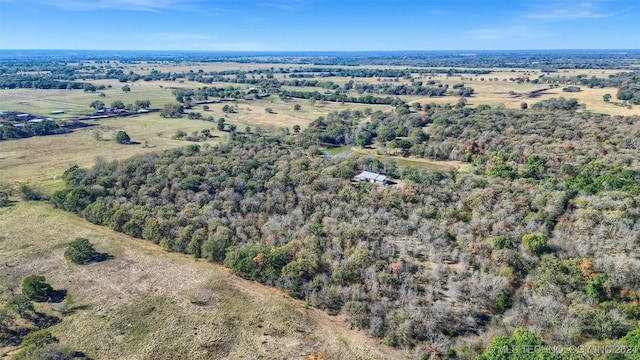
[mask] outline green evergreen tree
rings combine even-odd
[[[46,280],[44,276],[35,275],[31,275],[23,280],[22,293],[23,295],[32,300],[42,302],[49,300],[53,296],[54,292],[53,287],[44,281]]]
[[[128,134],[124,131],[119,131],[117,134],[115,139],[116,143],[121,144],[126,144],[130,142],[131,140]]]
[[[71,242],[68,247],[63,256],[68,260],[73,262],[77,264],[87,264],[94,261],[98,259],[100,255],[94,248],[87,238],[78,238]]]

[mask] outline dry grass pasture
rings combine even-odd
[[[235,104],[229,103],[208,104],[210,111],[204,111],[201,106],[194,107],[193,111],[199,112],[204,116],[212,116],[217,119],[223,116],[228,123],[238,125],[238,130],[243,130],[247,126],[253,127],[258,126],[279,128],[284,127],[290,128],[294,125],[298,125],[304,128],[311,122],[321,116],[325,116],[329,113],[335,111],[339,112],[347,109],[363,111],[366,107],[373,110],[388,111],[392,110],[392,106],[382,105],[348,104],[329,102],[324,103],[320,102],[311,105],[308,100],[302,99],[292,99],[284,101],[272,95],[271,97],[255,101],[239,101]],[[234,106],[234,113],[224,113],[221,108],[226,105],[230,105]],[[301,106],[301,110],[297,111],[292,110],[297,103]],[[265,109],[270,109],[273,111],[269,113]]]
[[[95,126],[79,129],[67,134],[5,141],[0,142],[0,182],[11,183],[28,183],[39,189],[49,193],[60,188],[63,184],[59,178],[62,173],[72,165],[87,167],[94,165],[96,157],[100,156],[108,161],[130,157],[139,154],[184,146],[193,143],[188,141],[173,140],[172,136],[179,130],[189,133],[206,129],[212,129],[212,135],[217,137],[205,142],[197,142],[202,145],[215,142],[229,135],[215,130],[215,123],[200,120],[178,119],[164,119],[156,113],[132,117],[108,119],[94,122]],[[110,138],[116,130],[124,130],[129,134],[132,140],[141,143],[133,145],[118,145]],[[96,140],[96,132],[102,133],[101,140]]]
[[[85,92],[81,90],[61,90],[53,89],[49,90],[33,89],[0,89],[0,111],[20,111],[58,118],[90,114],[95,111],[88,106],[95,100],[100,100],[108,107],[113,101],[120,100],[126,104],[133,103],[137,100],[150,100],[152,107],[162,107],[164,103],[175,102],[171,90],[161,86],[163,82],[141,82],[130,84],[131,92],[122,92],[123,83],[113,80],[98,80],[91,83],[98,85],[109,85],[113,87],[95,92]],[[50,112],[60,110],[66,113],[61,116],[52,116]],[[100,97],[100,93],[104,93],[104,97]]]
[[[585,106],[585,110],[592,112],[626,116],[635,115],[640,115],[640,106],[634,106],[630,109],[614,104],[619,101],[614,97],[617,92],[617,88],[590,88],[586,86],[580,86],[581,92],[571,93],[562,91],[563,86],[552,89],[534,98],[522,97],[513,98],[509,92],[525,93],[540,89],[548,88],[548,84],[538,84],[524,83],[520,84],[508,79],[523,76],[529,76],[532,80],[538,77],[539,71],[531,70],[517,72],[501,71],[486,75],[472,76],[468,75],[447,77],[449,76],[441,74],[432,76],[432,79],[451,86],[462,83],[475,90],[473,97],[467,98],[467,105],[472,107],[483,104],[494,106],[504,105],[509,108],[519,108],[523,101],[530,106],[538,102],[556,97],[575,98]],[[435,103],[440,104],[454,104],[459,100],[454,97],[431,97],[407,100],[409,102],[415,101],[425,104]],[[618,71],[610,70],[605,71],[587,70],[579,72],[575,70],[563,75],[591,74],[588,76],[605,76]],[[612,101],[608,103],[603,101],[603,96],[608,93],[612,95]],[[498,78],[498,81],[488,81],[489,78]],[[480,81],[480,77],[485,77],[485,81]]]
[[[18,202],[11,206],[0,209],[0,262],[3,274],[0,278],[0,290],[18,290],[22,279],[31,274],[43,274],[54,288],[67,290],[73,299],[62,322],[50,329],[64,344],[84,352],[93,359],[235,359],[243,358],[286,359],[303,359],[312,354],[329,359],[385,359],[402,358],[401,354],[358,332],[350,330],[341,318],[332,318],[317,309],[305,309],[304,305],[274,289],[233,276],[224,268],[180,254],[168,253],[156,246],[89,223],[71,214],[53,208],[46,203]],[[71,264],[63,258],[65,245],[78,236],[89,238],[98,250],[114,256],[110,260],[83,266]],[[61,317],[57,304],[37,304],[38,311]],[[15,350],[7,348],[0,350],[0,356]]]

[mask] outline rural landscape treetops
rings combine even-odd
[[[638,32],[636,4],[630,1],[476,2],[374,2],[276,1],[208,2],[185,0],[28,2],[0,1],[0,32],[16,35],[0,38],[0,285],[0,354],[6,359],[478,359],[640,359],[640,51],[630,35]],[[17,28],[18,13],[30,16],[35,25]],[[93,26],[107,22],[111,31],[95,32]]]

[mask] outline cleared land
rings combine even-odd
[[[85,128],[66,134],[5,141],[0,142],[0,182],[17,183],[28,183],[42,190],[50,193],[63,186],[60,175],[71,166],[76,165],[83,167],[92,166],[99,155],[108,161],[125,158],[139,154],[184,146],[194,143],[189,141],[173,140],[172,136],[179,130],[189,133],[211,128],[214,136],[224,137],[229,135],[215,130],[215,123],[200,120],[176,119],[165,119],[156,114],[150,114],[141,116],[109,119],[96,122],[96,126]],[[112,139],[115,130],[124,130],[129,134],[132,140],[141,143],[136,145],[118,145]],[[206,142],[198,142],[198,144],[214,143],[219,138],[214,138]],[[98,131],[101,140],[95,139]]]
[[[18,290],[21,279],[31,274],[45,274],[48,282],[58,289],[66,289],[72,297],[71,314],[50,330],[66,345],[84,352],[95,359],[133,358],[144,359],[201,359],[276,358],[302,359],[314,354],[329,359],[382,359],[401,358],[401,354],[356,331],[349,330],[340,317],[332,318],[315,309],[306,309],[301,302],[289,298],[278,291],[231,275],[223,268],[179,254],[167,253],[156,246],[89,223],[72,214],[57,210],[44,203],[19,202],[12,206],[0,209],[0,262],[3,266],[0,288]],[[109,253],[114,259],[85,266],[72,265],[63,258],[65,245],[78,236],[88,237],[99,251]],[[39,304],[37,310],[59,316],[55,304]],[[5,354],[13,349],[1,349],[0,354]],[[29,231],[25,231],[25,224],[29,224]]]
[[[515,72],[507,71],[503,69],[486,75],[473,75],[449,76],[442,74],[422,78],[421,81],[434,80],[450,86],[462,83],[475,90],[474,96],[467,98],[467,106],[475,106],[483,104],[494,106],[504,105],[509,108],[519,108],[523,101],[530,106],[542,100],[547,100],[555,97],[576,98],[582,104],[586,106],[585,110],[600,113],[625,116],[640,115],[640,106],[634,106],[630,109],[614,104],[620,101],[615,98],[617,88],[590,88],[586,86],[579,86],[582,91],[573,93],[562,91],[563,86],[549,90],[539,96],[532,98],[523,97],[519,98],[510,97],[510,92],[525,93],[540,89],[549,88],[548,84],[519,83],[511,80],[520,77],[528,77],[532,80],[538,78],[541,72],[533,70],[519,70]],[[582,75],[601,77],[606,77],[611,74],[621,72],[616,70],[565,70],[556,74],[569,76]],[[454,97],[430,97],[413,100],[425,104],[433,103],[440,104],[455,104],[458,100]],[[602,99],[606,93],[612,95],[612,101],[607,103]],[[490,78],[499,80],[489,81]]]
[[[94,100],[101,100],[107,107],[114,101],[119,100],[125,103],[133,103],[137,100],[151,100],[153,107],[160,107],[164,104],[175,100],[170,89],[161,88],[159,84],[141,83],[130,84],[131,92],[123,92],[121,88],[124,84],[112,80],[110,81],[93,81],[94,84],[112,85],[112,87],[96,92],[85,92],[81,90],[52,90],[24,89],[0,90],[0,111],[22,111],[47,116],[53,111],[64,111],[65,115],[52,117],[62,118],[72,116],[89,114],[94,111],[89,106]],[[105,93],[104,97],[100,97],[100,93]]]
[[[388,111],[392,110],[392,106],[382,105],[346,104],[331,102],[324,103],[320,102],[311,105],[308,100],[300,99],[292,99],[285,102],[273,96],[268,98],[256,101],[239,101],[234,108],[234,113],[227,114],[222,111],[222,107],[229,103],[209,104],[210,109],[208,112],[202,111],[202,106],[195,107],[193,111],[197,111],[201,112],[203,116],[213,116],[217,119],[223,117],[230,123],[234,123],[239,125],[238,129],[243,131],[245,126],[288,127],[295,125],[299,125],[304,128],[311,122],[321,116],[325,116],[329,113],[335,111],[342,111],[346,109],[363,111],[366,107],[375,110]],[[297,111],[292,110],[297,103],[301,106],[301,110]],[[266,112],[268,108],[272,110],[271,114]]]

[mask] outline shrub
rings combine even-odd
[[[570,86],[562,89],[563,92],[581,92],[581,88],[576,86]]]
[[[506,310],[512,306],[513,302],[513,301],[508,295],[503,293],[499,295],[496,299],[496,312],[500,314],[503,314]]]
[[[494,337],[485,352],[476,359],[489,360],[493,360],[502,359],[506,360],[517,359],[554,359],[553,354],[543,346],[544,342],[534,334],[523,328],[516,329],[511,337],[501,336]]]
[[[33,305],[29,299],[24,295],[17,295],[10,299],[5,308],[13,309],[21,318],[26,319],[31,318],[35,313],[35,309]]]
[[[22,340],[21,345],[25,347],[32,345],[39,347],[43,347],[49,344],[53,343],[58,342],[58,339],[52,335],[50,331],[46,330],[41,330],[29,334],[25,336]]]
[[[184,111],[183,105],[175,103],[173,104],[165,104],[163,108],[160,113],[160,116],[166,118],[181,118]]]
[[[630,348],[640,349],[640,329],[636,329],[629,332],[623,337],[623,339],[627,344]]]
[[[542,234],[528,234],[523,236],[522,241],[525,247],[531,251],[534,254],[539,256],[549,251],[550,250],[547,244],[548,240],[546,235]]]
[[[121,144],[128,144],[131,140],[128,134],[124,131],[118,131],[118,132],[115,139],[116,143]]]
[[[46,330],[39,330],[25,336],[21,342],[22,350],[15,355],[12,359],[21,360],[25,359],[58,360],[76,359],[74,351],[58,343],[58,339],[52,335],[50,331]]]
[[[599,274],[592,277],[588,282],[585,291],[588,297],[598,302],[605,301],[607,298],[607,290],[609,283],[605,274]]]
[[[190,119],[202,119],[202,114],[198,112],[189,112],[187,116],[189,120]]]
[[[173,139],[178,139],[178,140],[183,138],[187,136],[187,133],[181,130],[177,130],[174,136],[173,135]]]
[[[49,344],[42,348],[42,354],[39,360],[71,360],[78,359],[76,356],[77,353],[68,347],[56,342]]]
[[[9,195],[5,192],[0,191],[0,207],[4,207],[10,205],[11,203],[11,201],[9,199]]]
[[[78,238],[71,242],[68,247],[63,256],[68,260],[73,262],[77,264],[87,264],[91,262],[95,261],[99,258],[100,254],[95,250],[89,240],[85,238]]]
[[[505,236],[502,235],[495,237],[492,239],[493,247],[497,249],[512,249],[514,246],[512,242]]]
[[[39,200],[42,198],[40,194],[29,186],[30,185],[23,184],[18,188],[18,193],[19,191],[20,195],[23,200]]]
[[[574,308],[578,317],[583,321],[585,325],[584,327],[585,333],[590,335],[600,340],[611,339],[616,339],[621,337],[631,330],[630,324],[616,311],[606,311],[596,308],[584,305],[575,306]]]
[[[191,144],[186,146],[184,151],[185,155],[191,156],[199,153],[200,151],[200,146],[195,144]]]
[[[32,275],[24,279],[22,289],[22,294],[28,298],[35,301],[47,301],[53,296],[54,292],[53,288],[48,284],[44,281],[46,280],[44,276]]]

